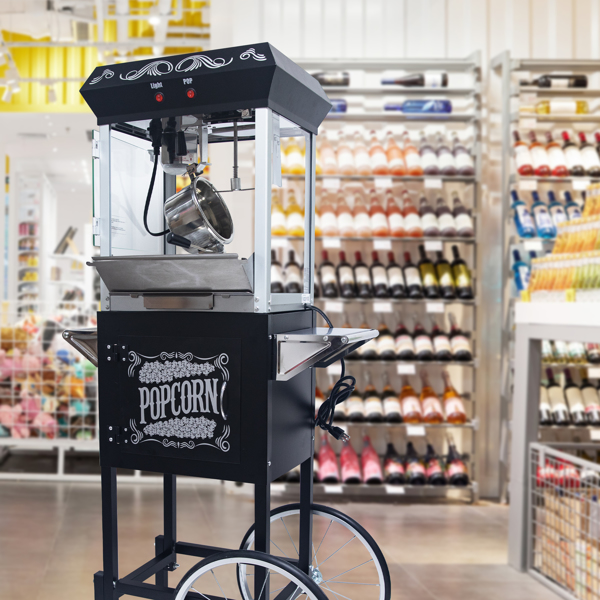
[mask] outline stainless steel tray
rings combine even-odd
[[[111,293],[167,293],[172,294],[185,293],[228,292],[252,292],[252,259],[239,259],[237,254],[219,254],[217,255],[178,255],[94,257],[87,264],[96,268],[103,282]]]

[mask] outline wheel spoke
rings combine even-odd
[[[188,591],[193,591],[197,593],[201,596],[207,600],[211,600],[208,597],[194,588],[193,587]]]
[[[323,583],[327,583],[345,574],[373,561],[373,559],[369,559],[371,560],[366,561],[363,563],[345,571],[339,574],[334,577],[328,579]]]
[[[211,568],[211,573],[213,576],[219,588],[225,599],[225,600],[229,600],[228,599],[219,582],[213,570]]]
[[[339,548],[325,560],[321,562],[321,566],[322,565],[328,560],[352,541],[357,538],[355,534],[354,536]]]
[[[274,545],[286,558],[291,558],[274,542],[272,541],[274,540],[270,540],[270,543]]]
[[[327,588],[326,589],[336,596],[336,598],[343,598],[347,600],[353,600],[338,592],[336,592],[330,588],[327,584],[324,583],[323,585]]]
[[[259,596],[257,600],[260,600],[261,596],[262,597],[266,584],[270,577],[270,571],[268,571],[265,577],[261,591]]]
[[[324,535],[316,551],[314,556],[314,560],[316,560],[317,555],[331,526],[333,522],[333,520],[330,520],[330,522]]]
[[[314,543],[312,543],[313,557],[313,562],[315,562],[318,569],[319,565],[319,564],[316,558],[316,553],[314,545]]]
[[[299,558],[299,553],[296,547],[287,527],[283,518],[280,518],[280,519],[284,526],[292,544]]]

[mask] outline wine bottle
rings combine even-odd
[[[548,390],[546,386],[543,382],[540,386],[540,398],[539,407],[540,425],[552,425],[554,422],[553,415],[548,395]]]
[[[314,298],[317,299],[321,297],[320,280],[318,272],[316,265],[314,267],[314,281],[313,288]]]
[[[300,267],[295,258],[295,254],[293,250],[289,250],[288,255],[288,261],[284,268],[284,289],[286,293],[302,293],[302,282],[303,280]]]
[[[448,453],[446,463],[446,477],[450,485],[457,486],[466,486],[469,482],[468,472],[466,466],[456,448],[456,446],[450,437],[448,440]]]
[[[413,332],[413,338],[416,355],[416,359],[420,361],[432,361],[434,353],[433,344],[431,338],[424,328],[419,322],[415,320],[415,324]]]
[[[333,175],[338,174],[338,170],[337,157],[335,151],[326,134],[326,132],[323,132],[323,139],[320,144],[319,151],[322,164],[322,170],[324,175]]]
[[[340,235],[337,218],[337,214],[335,206],[330,194],[329,193],[323,195],[320,208],[321,220],[321,227],[323,236],[328,237],[335,237]]]
[[[457,229],[455,220],[452,212],[441,195],[437,197],[436,205],[436,215],[438,220],[440,235],[444,237],[455,237],[457,234]]]
[[[467,208],[463,205],[457,192],[455,190],[452,194],[453,208],[452,212],[455,220],[457,231],[457,236],[465,238],[472,238],[474,235],[474,227],[472,218]]]
[[[548,190],[548,204],[549,212],[551,216],[555,228],[557,228],[559,224],[568,220],[567,215],[563,206],[560,202],[558,202],[554,193],[552,190]]]
[[[452,251],[454,260],[451,265],[453,277],[456,285],[456,289],[457,297],[463,300],[472,299],[473,297],[472,281],[470,272],[464,260],[460,256],[457,245],[452,245]]]
[[[434,349],[434,359],[438,361],[448,361],[452,360],[452,349],[450,340],[448,336],[440,327],[436,321],[432,319],[432,331],[431,335]]]
[[[381,484],[383,481],[383,475],[379,456],[372,445],[369,437],[364,435],[363,442],[363,448],[361,458],[364,482],[367,484],[374,485]]]
[[[570,424],[570,420],[567,402],[561,386],[555,381],[553,372],[551,368],[547,368],[546,371],[548,383],[547,387],[548,393],[548,397],[554,420],[557,425],[566,425]]]
[[[346,255],[344,251],[340,251],[339,256],[340,259],[337,268],[337,279],[341,297],[347,299],[356,298],[357,292],[354,274],[354,270],[350,264],[346,259]]]
[[[471,177],[475,175],[475,168],[473,158],[470,152],[465,145],[460,142],[457,132],[452,132],[450,135],[453,140],[453,152],[457,169],[457,174],[464,177]]]
[[[564,363],[568,362],[569,358],[568,346],[567,343],[561,340],[555,340],[553,345],[554,345],[555,362]]]
[[[386,153],[382,145],[379,141],[375,130],[370,130],[370,136],[371,140],[369,148],[369,155],[370,155],[372,171],[374,175],[389,175],[389,170]]]
[[[437,395],[430,384],[427,373],[423,370],[421,370],[419,375],[420,375],[422,386],[420,397],[424,422],[431,424],[438,424],[442,423],[444,419],[442,405]]]
[[[448,371],[443,368],[442,375],[444,383],[443,401],[444,405],[444,411],[447,422],[451,424],[464,424],[467,420],[466,413],[463,400],[456,390],[452,385]]]
[[[397,299],[407,297],[407,292],[402,269],[395,261],[393,252],[388,252],[388,256],[387,277],[389,285],[389,290],[391,297]]]
[[[431,144],[427,140],[425,132],[421,131],[420,134],[420,147],[419,151],[421,159],[421,165],[425,175],[438,175],[439,171],[438,158]]]
[[[393,485],[400,485],[405,483],[405,473],[403,464],[401,458],[395,449],[393,443],[388,443],[386,453],[384,459],[384,469],[385,483]]]
[[[371,278],[373,285],[374,296],[377,298],[389,298],[389,285],[386,267],[379,260],[378,251],[372,251],[372,263],[370,268],[371,272]]]
[[[354,134],[354,161],[358,175],[364,176],[368,176],[372,175],[372,170],[369,153],[360,132],[356,131]]]
[[[407,171],[408,176],[423,176],[423,169],[421,165],[421,158],[419,152],[414,144],[411,140],[410,135],[406,130],[402,137],[404,154]]]
[[[437,260],[435,264],[437,277],[439,284],[441,297],[447,300],[451,300],[456,298],[456,291],[454,277],[450,263],[444,258],[441,251],[436,251]]]
[[[400,321],[395,332],[395,347],[396,355],[399,360],[406,360],[410,361],[415,360],[415,351],[413,338],[404,324]]]
[[[346,136],[343,130],[338,130],[337,154],[338,170],[341,175],[348,176],[352,176],[356,174],[356,167],[354,159],[354,154],[349,144]],[[345,110],[337,112],[346,112]]]
[[[566,159],[565,154],[558,142],[554,141],[551,131],[546,131],[546,149],[548,156],[548,161],[552,176],[559,177],[565,177],[570,174],[566,165]]]
[[[387,422],[398,423],[402,421],[400,402],[398,396],[390,384],[387,372],[384,372],[382,380],[383,386],[381,397],[383,402],[384,420]]]
[[[407,483],[411,485],[425,485],[427,480],[425,467],[422,461],[419,457],[414,447],[413,443],[409,441],[407,444],[407,448],[405,458],[405,475]]]
[[[518,235],[522,238],[530,238],[535,237],[536,232],[534,222],[526,205],[518,196],[517,191],[513,190],[511,192],[511,196],[513,200],[511,207],[513,211],[513,219]]]
[[[568,170],[571,176],[581,176],[585,175],[585,169],[583,165],[583,159],[579,149],[570,139],[569,133],[566,130],[561,133],[563,140],[563,149],[565,156]]]
[[[528,145],[520,139],[519,133],[517,131],[513,131],[514,142],[513,146],[514,150],[516,167],[519,174],[523,176],[530,176],[534,175],[533,163],[530,151]]]
[[[356,235],[355,221],[354,216],[347,202],[345,194],[340,190],[337,195],[336,213],[339,232],[340,237],[355,237]]]
[[[374,237],[389,237],[390,233],[388,220],[385,212],[379,200],[376,190],[372,189],[370,192],[369,214],[372,232]]]
[[[565,204],[565,210],[569,221],[581,218],[582,215],[580,206],[577,202],[573,201],[571,194],[568,190],[564,192]]]
[[[283,236],[287,235],[286,220],[286,216],[282,205],[279,188],[275,188],[272,192],[271,217],[271,234],[274,236]]]
[[[446,72],[432,72],[407,74],[405,75],[392,78],[382,78],[381,83],[385,85],[399,85],[405,87],[424,87],[433,88],[448,87],[448,76]]]
[[[410,384],[407,375],[401,376],[402,386],[399,398],[400,402],[403,421],[408,424],[418,424],[423,422],[422,408],[419,399],[414,389]]]
[[[565,369],[564,372],[565,382],[564,391],[570,411],[571,419],[574,425],[586,425],[587,421],[583,396],[579,387],[573,380],[569,369]]]
[[[542,115],[563,115],[567,116],[579,114],[589,114],[589,106],[586,100],[570,100],[554,99],[552,100],[543,100],[538,102],[534,105],[522,105],[518,108],[520,113],[530,114],[535,113]]]
[[[286,148],[286,165],[290,174],[295,175],[305,175],[305,160],[303,152],[304,148],[304,138],[289,138]],[[289,191],[293,196],[293,189]],[[287,235],[291,235],[289,231]]]
[[[396,360],[395,341],[390,330],[383,321],[378,328],[379,334],[377,338],[377,347],[378,359],[386,361],[391,361]]]
[[[454,154],[450,148],[445,142],[441,133],[438,133],[436,138],[437,144],[437,155],[440,174],[444,176],[455,176],[457,173],[457,168]]]
[[[404,253],[405,264],[403,268],[404,276],[406,283],[407,294],[410,299],[418,299],[423,298],[423,287],[419,269],[412,263],[409,251]]]
[[[362,395],[356,387],[355,387],[351,395],[346,401],[347,407],[346,406],[347,420],[350,422],[363,422],[365,419],[365,407]]]
[[[300,237],[304,237],[304,212],[297,202],[295,192],[291,188],[288,194],[287,207],[285,212],[286,218],[286,227],[288,236]]]
[[[576,342],[568,342],[567,348],[568,348],[568,357],[569,362],[576,363],[582,363],[586,362],[585,346],[580,342],[576,341]]]
[[[276,251],[271,249],[271,267],[270,271],[271,277],[271,293],[283,293],[284,291],[282,265],[277,259]]]
[[[438,237],[440,234],[440,229],[437,217],[432,207],[428,202],[427,198],[423,195],[420,199],[419,204],[419,215],[421,220],[421,224],[424,236],[429,237]]]
[[[554,358],[554,351],[552,347],[552,342],[549,340],[542,340],[541,344],[542,358],[542,362],[553,362]]]
[[[544,239],[553,239],[556,235],[556,229],[546,205],[540,198],[538,192],[534,190],[531,193],[533,201],[532,206],[532,212],[537,231],[538,236]]]
[[[408,237],[423,237],[423,229],[419,213],[413,203],[407,190],[402,191],[403,209],[403,213],[405,230]]]
[[[600,400],[598,391],[590,382],[587,376],[587,369],[580,369],[582,383],[581,386],[581,391],[583,399],[587,421],[591,425],[600,425]]]
[[[452,104],[450,100],[444,99],[432,100],[434,99],[408,99],[400,104],[397,102],[391,102],[384,104],[384,110],[400,110],[405,113],[410,114],[429,114],[452,113]]]
[[[530,274],[529,266],[525,262],[521,260],[520,254],[518,250],[514,248],[513,253],[513,266],[512,264],[513,277],[517,291],[520,292],[528,289]]]
[[[588,84],[588,79],[586,75],[580,74],[544,74],[533,80],[530,84],[525,82],[528,85],[536,86],[540,88],[586,88]]]
[[[386,142],[385,151],[389,169],[392,176],[406,176],[406,167],[404,159],[404,153],[403,151],[396,142],[392,131],[388,131],[386,134]]]
[[[401,210],[394,198],[392,191],[388,189],[386,192],[386,213],[389,224],[390,234],[392,237],[401,238],[406,236],[406,233],[404,225],[404,218]]]
[[[586,355],[588,363],[596,364],[600,363],[600,345],[595,343],[588,343],[585,345],[586,351]]]
[[[373,237],[373,232],[371,228],[371,220],[363,198],[361,194],[355,194],[354,201],[354,209],[353,209],[356,234],[359,237]]]
[[[529,147],[535,176],[546,177],[552,173],[549,165],[549,161],[546,149],[541,143],[537,141],[536,135],[534,131],[530,131],[529,135],[531,142]]]
[[[383,406],[382,401],[375,387],[372,383],[370,374],[367,370],[365,374],[365,379],[366,383],[363,396],[365,407],[365,417],[367,421],[374,422],[381,422],[383,419]]]
[[[351,485],[362,483],[361,472],[358,456],[350,443],[347,439],[344,440],[342,449],[340,455],[341,477],[342,483]]]
[[[440,461],[431,443],[427,443],[426,455],[424,459],[427,479],[427,484],[436,486],[441,485],[446,485],[446,477]]]
[[[449,312],[448,315],[451,327],[450,334],[449,333],[451,347],[454,360],[461,361],[471,361],[473,358],[469,339],[461,330],[453,313]]]
[[[319,466],[319,481],[322,483],[338,483],[340,479],[336,455],[334,451],[328,442],[328,435],[321,435],[321,445],[318,456]]]
[[[344,70],[339,72],[321,72],[313,73],[312,76],[323,86],[349,86],[350,82],[350,74]]]
[[[355,254],[354,274],[357,288],[358,297],[365,299],[372,298],[373,296],[373,290],[372,283],[368,266],[363,262],[361,252],[357,251]]]
[[[378,356],[377,351],[377,343],[376,338],[373,338],[358,348],[359,355],[360,359],[365,360],[376,360]],[[370,329],[363,314],[362,319],[362,323],[360,328],[365,329]]]
[[[592,177],[596,177],[600,176],[600,158],[596,150],[593,145],[587,142],[586,135],[583,131],[578,133],[580,141],[580,151],[582,158],[584,169],[585,167],[586,174]]]
[[[431,299],[436,299],[440,297],[439,283],[437,279],[436,270],[432,261],[426,256],[424,245],[419,245],[420,260],[418,266],[421,277],[425,297]]]
[[[322,260],[319,271],[322,293],[323,297],[328,298],[335,298],[339,296],[339,292],[337,284],[336,270],[333,264],[329,259],[327,250],[322,250]]]

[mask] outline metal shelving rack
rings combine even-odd
[[[591,75],[600,73],[600,62],[589,60],[545,60],[512,58],[509,51],[504,51],[491,60],[492,72],[500,79],[501,91],[500,121],[501,127],[501,196],[502,286],[501,379],[501,418],[504,438],[508,437],[513,383],[514,301],[511,272],[512,249],[517,248],[527,251],[550,252],[555,241],[539,238],[519,239],[512,223],[510,191],[514,189],[528,192],[539,188],[550,189],[558,184],[576,190],[584,190],[589,183],[599,180],[589,177],[523,177],[516,172],[513,159],[512,130],[524,130],[545,131],[557,127],[571,128],[576,124],[583,124],[580,129],[588,131],[591,125],[600,123],[600,116],[591,114],[569,116],[529,114],[519,114],[518,107],[522,100],[534,105],[536,98],[562,97],[583,98],[600,98],[600,89],[577,88],[557,89],[519,85],[519,78],[528,73],[539,74],[554,72],[573,72]],[[506,500],[508,471],[506,462],[503,466],[502,482],[503,490],[502,495]]]
[[[447,424],[414,426],[391,423],[338,423],[358,438],[362,429],[373,438],[388,439],[392,431],[402,433],[402,444],[408,439],[421,440],[430,432],[456,430],[467,433],[461,442],[469,445],[468,461],[471,484],[463,489],[447,486],[396,486],[348,485],[332,486],[319,484],[314,487],[316,495],[342,494],[346,497],[372,497],[396,499],[400,496],[476,500],[478,496],[477,467],[475,460],[475,434],[479,426],[475,408],[479,390],[476,381],[480,361],[478,336],[476,332],[478,293],[477,264],[480,238],[481,124],[481,54],[477,52],[463,59],[417,60],[299,60],[299,64],[309,72],[344,70],[361,74],[367,83],[355,87],[323,86],[330,98],[364,96],[370,99],[387,96],[426,97],[449,97],[466,100],[470,107],[464,111],[441,116],[431,115],[406,115],[392,111],[380,112],[364,111],[329,115],[323,126],[329,128],[362,123],[378,128],[384,124],[422,127],[426,124],[446,124],[450,127],[470,128],[476,171],[475,177],[422,176],[418,177],[319,175],[316,182],[325,184],[328,178],[348,182],[371,182],[376,187],[383,179],[396,185],[402,183],[446,190],[449,184],[470,192],[476,233],[474,238],[316,238],[317,257],[321,250],[330,248],[329,242],[356,249],[360,243],[371,249],[385,251],[375,243],[389,241],[391,251],[415,250],[415,243],[437,242],[442,250],[458,244],[471,269],[476,299],[468,301],[374,299],[370,300],[318,299],[314,302],[326,311],[332,319],[340,318],[331,308],[333,303],[341,302],[343,307],[376,307],[375,314],[388,305],[387,317],[397,316],[405,308],[423,309],[428,313],[445,315],[450,305],[457,305],[463,312],[461,327],[472,332],[473,351],[476,357],[472,362],[447,364],[435,362],[426,363],[412,362],[415,375],[420,368],[437,369],[447,366],[456,369],[452,378],[471,388],[462,395],[467,402],[470,421],[461,426]],[[436,89],[378,85],[378,74],[387,71],[423,71],[427,70],[445,71],[462,74],[469,83],[456,87]],[[365,369],[389,369],[409,362],[405,361],[347,361],[346,367],[353,375]],[[293,484],[276,484],[281,487],[281,494],[293,489]],[[302,179],[303,175],[283,175],[290,182]],[[283,238],[293,243],[294,237]]]

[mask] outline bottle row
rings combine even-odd
[[[562,292],[568,290],[575,290],[579,291],[596,290],[600,289],[600,251],[592,251],[590,252],[581,252],[570,254],[553,254],[540,258],[533,259],[530,278],[527,289],[532,295],[539,292]],[[587,298],[591,301],[596,301],[595,292],[592,297]]]
[[[18,232],[19,236],[38,236],[38,224],[34,222],[23,222],[18,224]]]
[[[600,213],[592,216],[586,216],[576,220],[571,221],[558,227],[558,233],[555,245],[552,250],[553,255],[594,251],[600,249]]]
[[[558,226],[562,223],[582,218],[581,205],[574,201],[569,191],[564,191],[564,204],[558,201],[553,190],[548,190],[548,204],[541,200],[537,191],[532,191],[530,209],[520,197],[516,190],[511,190],[513,218],[518,235],[523,238],[539,237],[545,239],[553,239],[557,236]]]
[[[361,252],[355,252],[355,261],[353,265],[348,262],[344,251],[339,251],[339,261],[336,266],[330,261],[328,251],[323,249],[321,263],[315,271],[315,297],[353,299],[389,298],[400,299],[454,299],[469,300],[474,298],[471,272],[466,263],[461,257],[457,245],[452,245],[453,259],[452,263],[445,259],[441,251],[437,251],[435,264],[427,255],[424,246],[419,245],[420,260],[416,265],[412,261],[410,252],[404,252],[404,263],[402,267],[396,263],[393,252],[388,252],[388,266],[381,262],[377,251],[372,251],[372,262],[369,267],[363,260]],[[302,293],[302,269],[295,259],[294,250],[288,250],[288,260],[283,269],[277,258],[276,250],[272,250],[271,263],[271,293]]]
[[[396,85],[405,87],[448,88],[449,77],[447,72],[443,71],[426,71],[422,73],[409,73],[393,77],[385,77],[381,78],[381,85]],[[346,71],[330,72],[323,71],[311,74],[323,86],[332,86],[345,87],[350,85],[351,77],[350,73]]]
[[[546,145],[539,142],[534,131],[529,132],[530,143],[528,144],[522,141],[518,132],[514,130],[513,135],[515,140],[514,145],[516,167],[519,174],[523,176],[558,177],[578,176],[586,176],[596,177],[600,176],[600,133],[596,131],[595,138],[597,143],[596,147],[589,143],[584,132],[578,132],[580,143],[579,147],[572,141],[567,131],[562,131],[561,136],[563,141],[562,146],[554,139],[551,131],[546,132]]]
[[[453,112],[453,106],[451,101],[447,99],[408,99],[401,102],[397,101],[385,102],[379,99],[360,102],[362,110],[393,111],[409,114],[449,114]],[[348,100],[340,98],[330,98],[332,105],[329,114],[336,114],[348,112]]]
[[[520,80],[519,85],[522,86],[532,86],[540,88],[552,88],[556,89],[575,88],[588,88],[588,77],[584,74],[556,74],[552,73],[542,75],[531,81],[524,80]]]
[[[18,256],[18,261],[19,267],[37,267],[39,264],[39,259],[37,254],[23,254]]]
[[[418,210],[406,189],[402,191],[399,205],[391,189],[386,190],[383,204],[380,200],[378,192],[372,188],[368,195],[368,208],[364,199],[367,194],[364,188],[354,189],[352,208],[349,204],[346,191],[340,190],[335,194],[324,191],[315,211],[315,237],[394,237],[398,238],[409,237],[415,238],[426,237],[450,237],[471,238],[475,235],[471,211],[464,206],[457,192],[452,192],[452,208],[450,208],[441,194],[437,196],[435,209],[424,193],[420,196]],[[278,194],[273,196],[271,211],[271,235],[276,236],[292,236],[303,237],[305,232],[304,221],[304,210],[297,201],[295,191],[289,188],[285,209]]]
[[[597,472],[591,469],[580,469],[571,463],[561,459],[553,459],[552,460],[546,459],[545,465],[538,465],[536,471],[536,485],[539,487],[552,487],[557,486],[561,488],[598,487],[600,484],[600,478]]]
[[[370,373],[365,373],[365,386],[362,394],[355,388],[347,399],[335,406],[334,413],[334,421],[366,422],[382,422],[416,424],[424,423],[431,424],[449,423],[455,425],[461,425],[468,422],[463,399],[452,385],[449,374],[446,370],[442,371],[444,389],[442,394],[438,395],[430,384],[427,373],[423,369],[419,374],[422,387],[419,395],[411,385],[408,375],[401,376],[402,388],[398,394],[392,389],[387,374],[383,374],[383,388],[380,394],[372,383]],[[315,407],[317,415],[325,399],[317,387]],[[327,396],[333,389],[332,385]]]
[[[393,485],[441,485],[464,486],[469,484],[468,470],[453,441],[448,441],[448,454],[444,457],[439,456],[431,443],[427,444],[426,456],[419,456],[412,442],[408,442],[405,456],[400,456],[392,443],[388,444],[386,453],[382,462],[368,436],[364,437],[360,458],[348,441],[344,442],[339,458],[339,462],[333,449],[329,444],[326,436],[322,436],[321,446],[315,461],[315,480],[322,483],[367,484],[380,484],[384,482]],[[299,471],[289,473],[286,481],[299,481]]]
[[[455,316],[449,312],[450,331],[447,335],[434,318],[430,316],[431,326],[431,333],[415,318],[412,334],[402,321],[398,323],[394,335],[383,321],[378,327],[379,335],[361,346],[356,350],[347,355],[346,360],[389,361],[435,361],[448,362],[452,361],[467,362],[474,360],[469,335],[464,333],[458,325]],[[363,315],[360,328],[369,328]],[[346,318],[343,327],[351,327]]]
[[[437,175],[471,177],[475,174],[474,160],[469,150],[460,140],[457,132],[451,132],[452,145],[445,140],[441,132],[437,133],[434,145],[430,142],[425,132],[420,130],[418,146],[412,140],[409,131],[403,131],[399,145],[392,130],[386,130],[384,142],[380,141],[377,131],[370,129],[368,146],[359,130],[350,135],[340,129],[334,144],[330,141],[328,132],[321,131],[322,137],[318,142],[316,160],[316,175],[367,176],[377,175],[406,176],[433,176]],[[299,138],[290,138],[284,145],[281,158],[283,174],[300,175],[305,174],[305,151]]]
[[[542,361],[548,363],[581,363],[600,364],[600,344],[592,343],[570,342],[555,340],[542,340]]]
[[[535,114],[542,115],[565,116],[580,115],[588,114],[590,110],[588,102],[584,100],[564,99],[553,99],[549,100],[544,100],[540,101],[535,104],[524,104],[519,106],[519,111],[520,115],[531,115]]]
[[[600,425],[600,390],[590,383],[585,370],[581,369],[581,386],[575,383],[569,369],[564,369],[563,374],[565,382],[563,388],[555,379],[554,374],[551,368],[546,368],[547,382],[540,387],[540,395],[539,412],[541,425]]]

